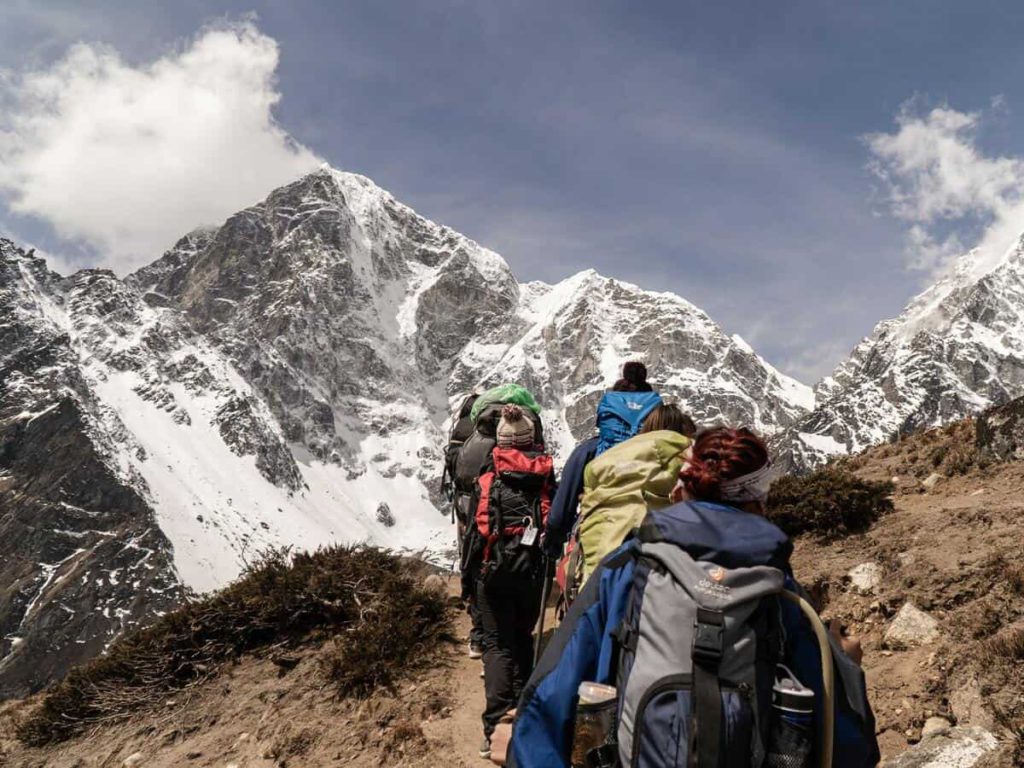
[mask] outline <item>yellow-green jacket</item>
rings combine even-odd
[[[579,543],[584,557],[583,578],[587,579],[604,556],[619,546],[631,530],[640,524],[649,508],[660,508],[670,504],[670,494],[678,479],[679,472],[685,460],[683,454],[693,441],[674,431],[656,431],[637,435],[607,450],[588,464],[584,474],[584,491],[580,504]]]

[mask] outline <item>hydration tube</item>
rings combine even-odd
[[[810,622],[818,642],[820,650],[824,693],[824,707],[822,722],[820,768],[832,768],[835,719],[834,674],[832,650],[828,631],[815,610],[806,599],[785,589],[781,594],[784,598],[798,606]]]

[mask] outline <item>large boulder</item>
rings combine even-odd
[[[977,764],[982,757],[998,748],[998,741],[990,732],[978,727],[956,727],[928,735],[918,744],[895,758],[884,763],[883,768],[971,768]]]

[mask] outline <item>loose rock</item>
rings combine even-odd
[[[142,765],[144,758],[143,754],[140,752],[135,752],[127,757],[122,763],[123,768],[133,768]]]
[[[952,726],[949,721],[941,717],[934,716],[927,718],[922,729],[922,738],[926,738],[932,734],[943,733],[950,730]]]
[[[896,559],[900,567],[907,567],[915,563],[915,558],[913,554],[909,552],[902,552],[896,555]]]
[[[865,562],[853,568],[848,574],[853,589],[859,593],[865,595],[873,593],[876,588],[881,584],[883,576],[882,568],[878,564],[871,562]]]
[[[981,686],[977,678],[971,678],[952,691],[949,697],[950,708],[958,723],[981,727],[987,729],[992,729],[995,725],[994,720],[989,712],[984,708]]]
[[[935,473],[931,473],[922,483],[923,487],[929,490],[933,489],[942,479],[942,475]]]
[[[885,640],[887,644],[894,646],[915,646],[934,642],[938,637],[938,622],[929,615],[912,604],[908,602],[898,612],[885,633]]]

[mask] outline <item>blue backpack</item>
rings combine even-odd
[[[595,455],[599,455],[610,448],[636,435],[639,431],[645,418],[658,406],[662,403],[661,397],[655,392],[629,392],[613,391],[605,394],[598,405],[597,414],[597,425],[599,432],[599,441]]]

